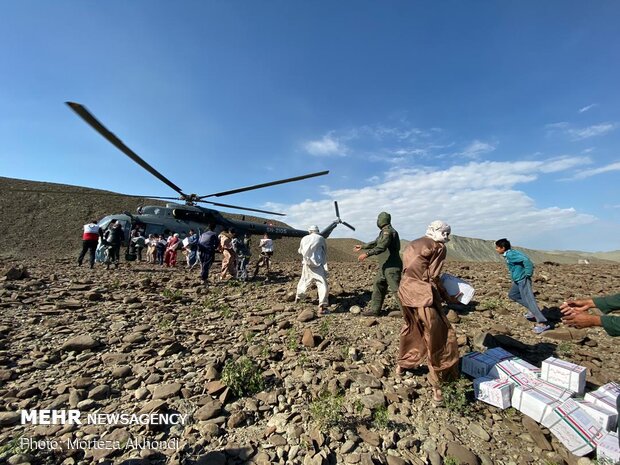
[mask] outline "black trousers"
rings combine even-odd
[[[110,247],[109,252],[109,263],[113,263],[117,265],[118,266],[120,254],[120,251],[121,245],[112,244]]]
[[[206,283],[208,282],[209,272],[210,268],[214,261],[214,252],[207,252],[199,251],[199,255],[201,267],[201,279]]]
[[[84,258],[87,252],[90,251],[90,265],[91,269],[94,266],[96,249],[98,244],[98,240],[83,240],[82,250],[78,259],[78,263],[81,267]]]

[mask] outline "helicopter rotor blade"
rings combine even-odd
[[[113,133],[104,126],[81,104],[73,102],[65,102],[68,106],[84,120],[88,124],[118,149],[147,171],[170,187],[184,197],[186,196],[181,189],[165,177],[128,147]]]
[[[179,197],[168,197],[144,195],[138,195],[126,194],[111,192],[82,192],[70,190],[41,189],[31,188],[0,188],[0,191],[12,192],[54,194],[65,194],[82,195],[105,196],[116,196],[136,198],[144,198],[168,200],[179,200]]]
[[[283,179],[279,180],[245,187],[206,195],[198,197],[200,199],[204,199],[210,197],[219,197],[238,193],[262,188],[286,183],[298,181],[314,177],[326,175],[330,171],[322,171],[320,172],[312,173],[295,177]]]
[[[339,209],[337,201],[334,201],[334,203],[336,215],[337,218],[340,219]]]
[[[342,224],[347,227],[354,231],[356,230],[355,227],[354,227],[346,222],[343,221]]]
[[[272,214],[270,215],[287,216],[283,213],[274,212],[258,209],[251,208],[232,205],[214,202],[203,200],[198,200],[198,202],[210,204],[216,206],[224,207],[228,208],[237,209],[256,212],[261,213]]]

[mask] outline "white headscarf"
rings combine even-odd
[[[446,223],[440,220],[436,220],[431,223],[427,228],[425,236],[430,238],[437,242],[441,242],[444,243],[450,241],[449,236],[451,232],[451,227]]]

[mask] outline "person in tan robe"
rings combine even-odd
[[[236,262],[237,258],[232,245],[232,240],[235,233],[234,231],[229,231],[225,230],[219,235],[220,243],[220,249],[222,253],[222,258],[220,278],[221,281],[225,281],[236,277]]]
[[[429,371],[428,379],[433,389],[433,402],[442,403],[441,383],[455,379],[458,375],[459,352],[455,332],[442,310],[441,301],[449,298],[439,279],[441,269],[447,253],[445,244],[449,239],[450,227],[442,221],[434,221],[428,228],[425,236],[411,242],[406,248],[403,254],[403,274],[399,288],[399,295],[403,309],[404,322],[400,334],[399,356],[397,364],[397,373],[401,373],[403,369],[416,368],[426,360]]]

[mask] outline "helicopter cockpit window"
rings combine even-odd
[[[142,210],[141,214],[148,215],[157,215],[162,213],[162,210],[166,209],[164,207],[154,206],[145,206],[141,208],[143,209]]]
[[[105,217],[99,221],[98,224],[101,229],[104,230],[109,226],[110,222],[112,219],[112,217]]]

